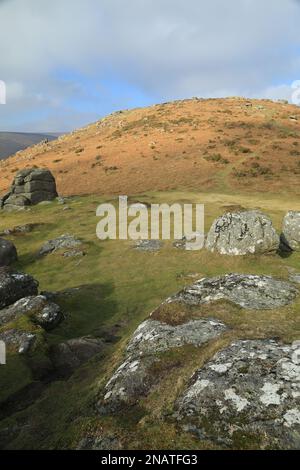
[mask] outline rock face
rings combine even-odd
[[[283,220],[283,226],[282,239],[283,243],[287,245],[291,250],[300,250],[300,212],[293,211],[289,211],[286,215]]]
[[[56,369],[64,375],[70,373],[78,367],[90,359],[90,358],[103,351],[104,347],[102,340],[90,337],[83,337],[66,341],[52,347],[51,354],[51,359]]]
[[[2,199],[2,207],[6,209],[13,209],[36,204],[45,201],[50,201],[57,197],[56,185],[55,180],[51,172],[46,169],[26,169],[18,172],[15,177],[10,190]]]
[[[16,248],[12,242],[11,241],[0,238],[0,266],[8,266],[14,262],[17,261],[17,252]]]
[[[235,255],[260,254],[276,252],[279,248],[280,242],[280,238],[273,227],[270,219],[259,211],[245,211],[243,212],[227,213],[215,220],[207,236],[205,247],[210,251],[226,255]]]
[[[83,243],[72,235],[68,234],[64,234],[59,237],[56,238],[48,241],[44,243],[44,244],[40,249],[38,253],[39,257],[47,255],[61,249],[71,250],[70,249],[80,246]],[[80,256],[82,256],[84,252],[81,252]],[[64,255],[69,252],[67,250],[64,254]]]
[[[0,268],[0,309],[4,308],[25,297],[37,295],[38,291],[38,282],[31,276],[27,274],[14,272],[4,268]]]
[[[251,309],[274,309],[288,304],[294,301],[299,292],[292,284],[286,281],[277,280],[269,276],[263,276],[236,274],[228,274],[228,275],[202,279],[184,289],[180,292],[167,300],[168,303],[175,302],[182,302],[191,305],[197,305],[223,299],[228,300],[244,308]]]
[[[193,375],[189,385],[177,401],[175,416],[183,429],[194,433],[201,439],[209,439],[218,443],[236,447],[265,447],[269,446],[273,449],[299,449],[300,442],[300,341],[296,342],[292,345],[283,345],[271,340],[234,341],[229,347],[218,353],[202,368]]]
[[[138,327],[131,340],[127,348],[127,356],[125,362],[119,367],[105,387],[105,394],[103,400],[99,402],[98,408],[101,413],[106,413],[115,412],[125,406],[131,405],[137,402],[141,396],[146,395],[150,389],[158,379],[150,369],[153,364],[159,361],[157,354],[171,349],[189,345],[199,346],[217,337],[227,329],[225,325],[219,321],[208,319],[202,319],[187,322],[181,325],[173,326],[154,320],[147,320]]]

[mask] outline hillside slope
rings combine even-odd
[[[48,134],[25,133],[8,132],[0,132],[0,160],[4,159],[14,154],[19,151],[41,142],[47,138],[50,142],[58,137],[56,135]]]
[[[280,192],[300,196],[299,182],[300,168],[300,110],[297,106],[266,100],[248,100],[241,98],[225,99],[193,99],[156,105],[151,107],[118,112],[102,119],[97,122],[47,144],[40,144],[19,153],[5,161],[1,161],[0,191],[4,192],[9,186],[16,171],[25,167],[46,166],[53,172],[57,180],[58,190],[62,195],[103,194],[136,194],[148,191],[183,190],[200,191],[219,191],[224,193],[256,191]]]

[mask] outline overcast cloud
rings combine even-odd
[[[243,95],[251,97],[291,98],[291,81],[300,79],[300,1],[293,0],[146,0],[0,0],[0,78],[7,83],[7,106],[0,105],[0,130],[55,131],[68,130],[92,121],[113,110],[177,98],[196,96],[213,97],[233,95]]]

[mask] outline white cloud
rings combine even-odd
[[[164,100],[180,97],[201,96],[221,96],[227,94],[255,96],[280,97],[288,95],[287,84],[293,80],[300,79],[300,31],[300,2],[295,0],[212,0],[208,1],[194,0],[50,0],[8,0],[0,2],[0,78],[9,83],[13,99],[11,109],[6,108],[12,127],[14,120],[13,112],[25,113],[37,110],[43,105],[53,117],[53,108],[68,113],[66,97],[83,97],[85,92],[80,83],[73,79],[66,83],[56,77],[56,72],[61,68],[100,78],[112,76],[125,81],[146,94]],[[79,123],[77,118],[65,123],[69,128]],[[5,127],[4,116],[1,108],[0,127]],[[95,114],[89,113],[84,119]]]

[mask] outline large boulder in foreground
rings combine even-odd
[[[286,345],[270,340],[250,340],[235,342],[215,355],[205,366],[196,371],[186,389],[177,400],[175,416],[183,429],[191,432],[201,439],[208,439],[221,445],[236,448],[300,449],[300,341],[295,342],[291,345]]]
[[[38,293],[38,282],[32,276],[23,273],[13,272],[6,268],[0,268],[0,310],[12,304],[18,300],[30,296],[36,296]]]
[[[1,200],[2,207],[8,210],[16,209],[46,201],[50,201],[57,197],[56,185],[54,177],[50,171],[46,169],[34,169],[26,169],[18,172],[15,177],[10,190]]]
[[[15,246],[11,241],[1,238],[0,239],[0,266],[8,266],[14,262],[17,261],[18,256],[17,255],[17,251]]]
[[[222,323],[217,320],[209,319],[204,319],[192,320],[180,325],[173,326],[156,320],[148,319],[138,327],[129,343],[125,360],[115,372],[112,377],[106,385],[103,398],[99,401],[98,406],[99,411],[104,414],[117,412],[124,407],[137,403],[142,396],[146,395],[154,384],[158,382],[160,378],[151,370],[155,364],[160,362],[158,354],[188,345],[192,345],[198,347],[216,338],[226,331],[227,327]]]
[[[223,215],[215,220],[207,236],[205,247],[210,251],[226,255],[231,255],[240,256],[250,254],[263,254],[276,252],[279,248],[280,242],[280,238],[273,227],[272,222],[266,215],[258,211],[252,210],[253,211],[230,212]]]
[[[300,250],[300,211],[289,211],[286,215],[283,220],[282,238],[282,242],[286,245],[292,250],[296,250],[296,251]]]
[[[166,303],[181,302],[190,305],[198,305],[207,303],[218,300],[225,300],[230,301],[246,309],[274,309],[292,303],[300,292],[289,282],[276,279],[270,276],[264,276],[240,274],[229,274],[210,278],[204,278],[185,288],[177,294],[167,299]]]

